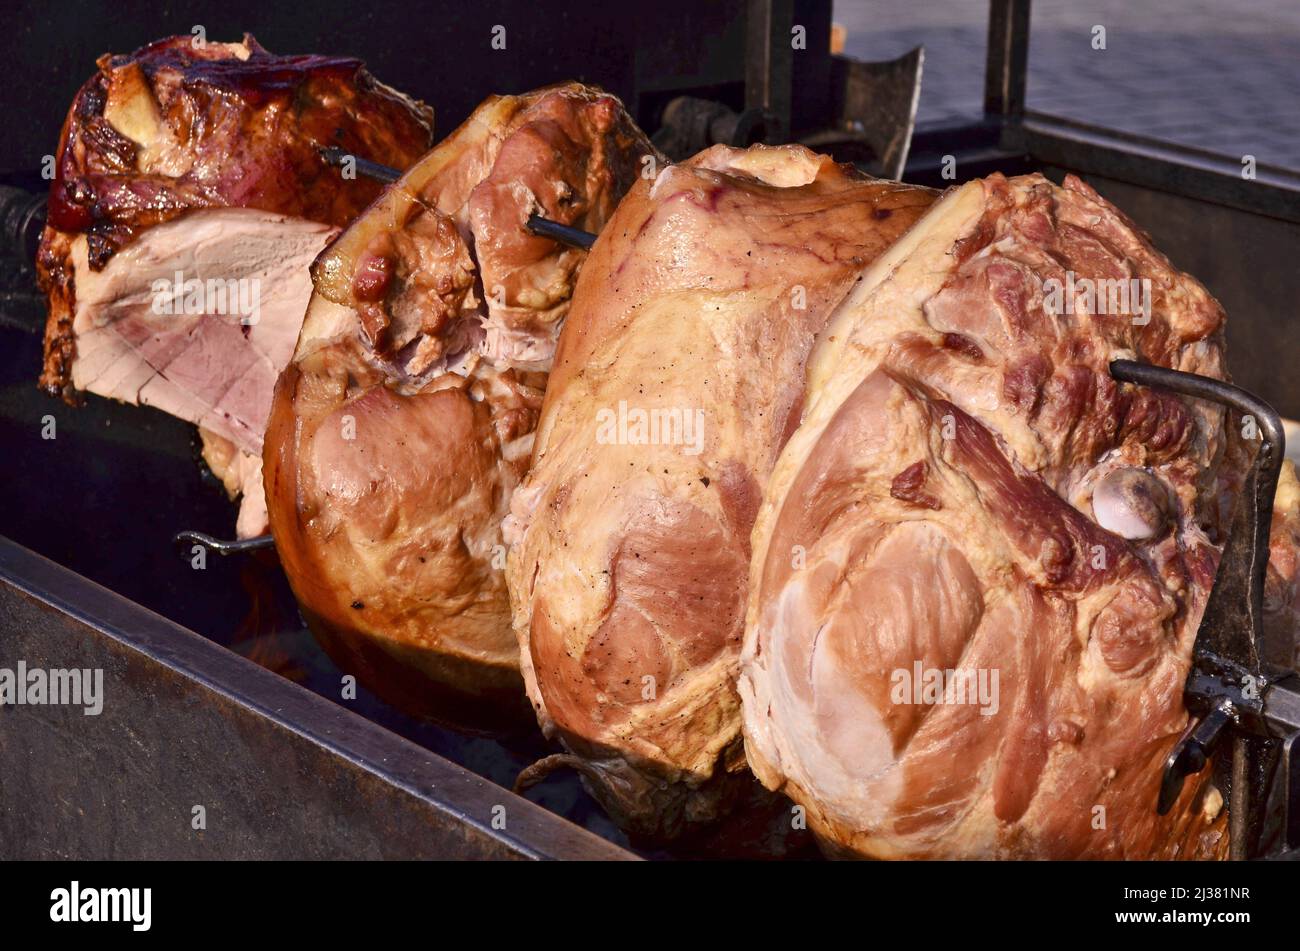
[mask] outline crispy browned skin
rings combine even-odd
[[[585,255],[524,231],[530,212],[598,231],[653,149],[614,97],[574,83],[516,97],[494,97],[389,190],[321,256],[314,268],[316,288],[294,359],[280,378],[265,444],[265,482],[273,532],[285,571],[314,630],[339,664],[403,708],[443,719],[491,727],[525,709],[516,647],[510,628],[501,527],[511,493],[526,471],[554,334],[566,310],[574,275]],[[512,334],[515,346],[502,346],[501,334]]]
[[[739,703],[734,687],[742,628],[750,529],[768,472],[802,405],[804,360],[830,312],[862,269],[915,221],[935,197],[929,190],[866,179],[798,146],[739,151],[718,146],[635,186],[600,236],[580,277],[545,399],[531,473],[512,506],[510,582],[529,693],[545,730],[562,738],[598,796],[625,828],[650,837],[671,837],[716,818],[745,780],[739,740]],[[703,422],[699,444],[622,444],[598,436],[601,411],[617,414],[621,402],[633,411],[678,409]]]
[[[1163,761],[1188,721],[1182,689],[1222,540],[1216,488],[1224,476],[1225,421],[1219,408],[1157,390],[1119,385],[1108,374],[1110,360],[1124,357],[1223,379],[1223,311],[1199,283],[1174,269],[1120,213],[1074,177],[1058,188],[1039,176],[993,177],[950,193],[851,293],[810,362],[809,412],[777,462],[756,526],[741,684],[748,758],[759,779],[805,806],[812,826],[831,848],[879,858],[1196,858],[1224,856],[1226,841],[1221,800],[1198,777],[1165,818],[1154,811]],[[1076,300],[1073,312],[1049,303],[1051,282],[1065,283],[1075,280],[1150,280],[1150,312]],[[922,685],[933,671],[963,674],[961,692],[925,695]]]
[[[71,244],[76,235],[86,236],[88,266],[95,271],[147,229],[196,209],[229,206],[283,214],[336,226],[346,225],[378,195],[381,186],[363,177],[345,179],[321,159],[319,147],[334,146],[381,163],[405,169],[430,147],[433,111],[378,83],[356,59],[324,56],[276,56],[262,49],[250,35],[238,44],[209,43],[197,48],[191,36],[166,38],[128,55],[101,56],[98,72],[76,94],[61,135],[49,203],[49,218],[38,255],[38,273],[50,301],[41,387],[71,399],[71,364],[76,354],[71,322],[76,309]]]

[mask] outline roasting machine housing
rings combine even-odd
[[[74,411],[36,392],[43,304],[35,290],[29,248],[41,222],[38,167],[81,75],[31,91],[16,83],[4,108],[32,123],[0,162],[0,222],[9,256],[0,265],[0,461],[8,498],[0,523],[0,664],[104,670],[104,713],[86,717],[79,707],[0,705],[0,858],[297,857],[634,858],[637,854],[573,783],[531,803],[508,791],[515,771],[542,747],[536,739],[469,740],[409,721],[370,698],[340,700],[337,672],[302,633],[291,598],[270,553],[220,548],[234,515],[217,487],[199,477],[192,427],[149,410],[92,400]],[[1162,386],[1256,415],[1264,432],[1200,632],[1186,693],[1195,721],[1166,765],[1165,798],[1185,774],[1210,761],[1229,801],[1233,855],[1300,854],[1300,678],[1269,666],[1258,650],[1260,585],[1281,436],[1272,407],[1300,418],[1300,379],[1286,371],[1300,341],[1274,318],[1300,293],[1300,175],[1263,166],[1250,182],[1230,159],[1035,113],[1026,106],[1030,0],[991,0],[983,117],[962,124],[912,130],[919,52],[887,64],[857,64],[829,53],[830,0],[728,0],[707,6],[680,0],[641,5],[614,29],[565,15],[549,18],[526,0],[507,0],[504,14],[460,10],[466,37],[488,30],[493,15],[528,28],[551,57],[483,58],[439,122],[445,134],[506,69],[505,85],[526,89],[578,74],[620,95],[644,127],[691,149],[719,141],[803,141],[856,157],[876,173],[904,167],[908,181],[947,187],[944,159],[955,158],[959,181],[996,172],[1079,173],[1137,220],[1177,265],[1204,280],[1229,312],[1231,372],[1246,390],[1149,366],[1115,363],[1112,374],[1131,385]],[[245,0],[190,5],[212,35],[253,31],[273,49],[337,48],[330,24],[342,16],[358,53],[387,81],[441,107],[446,95],[408,45],[424,38],[357,36],[346,4],[323,3],[314,24]],[[129,49],[154,37],[159,21],[151,14],[118,17],[109,33],[78,37],[67,55],[86,68],[104,48]],[[44,38],[68,48],[67,21],[51,13],[17,55],[36,56]],[[792,23],[806,27],[807,48],[794,57],[788,39]],[[178,529],[190,529],[181,559],[169,543]],[[410,11],[379,0],[373,11],[404,18]],[[195,546],[216,556],[195,571]],[[889,131],[868,141],[863,124]]]

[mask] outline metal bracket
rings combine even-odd
[[[1282,743],[1278,777],[1278,781],[1281,785],[1281,799],[1284,812],[1282,829],[1284,850],[1293,850],[1300,849],[1300,748],[1300,732],[1290,734]]]
[[[237,554],[274,547],[274,538],[269,534],[236,540],[221,540],[205,533],[191,530],[186,530],[177,533],[173,538],[173,542],[178,548],[188,545],[197,545],[221,555]]]
[[[1263,604],[1273,502],[1285,448],[1285,436],[1278,412],[1256,396],[1221,380],[1126,360],[1111,362],[1110,374],[1119,381],[1155,387],[1224,405],[1253,421],[1261,442],[1248,470],[1198,632],[1184,695],[1190,712],[1200,716],[1181,737],[1167,759],[1156,808],[1162,815],[1172,808],[1187,777],[1200,771],[1217,753],[1224,735],[1232,734],[1230,766],[1220,760],[1216,778],[1228,789],[1231,857],[1238,860],[1254,856],[1259,840],[1279,729],[1291,734],[1294,703],[1282,672],[1265,672],[1259,654],[1263,631]]]

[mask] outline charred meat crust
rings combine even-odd
[[[76,353],[71,321],[76,310],[75,272],[70,257],[70,236],[84,235],[90,269],[101,270],[112,256],[151,227],[201,207],[246,207],[342,227],[378,194],[381,186],[362,177],[346,180],[322,160],[318,148],[332,145],[376,161],[405,168],[428,148],[432,134],[432,111],[376,81],[356,59],[324,56],[277,56],[266,51],[249,35],[240,44],[197,43],[192,36],[164,38],[131,54],[101,56],[98,71],[77,92],[61,133],[49,203],[49,216],[37,259],[38,278],[50,301],[41,389],[72,401],[71,365]]]

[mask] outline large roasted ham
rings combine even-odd
[[[863,270],[915,221],[934,199],[928,190],[868,179],[798,146],[736,150],[719,145],[634,187],[606,226],[581,273],[546,394],[527,483],[515,494],[508,533],[513,541],[508,572],[527,688],[544,729],[570,750],[538,765],[526,782],[559,765],[576,766],[610,813],[632,832],[656,839],[684,834],[711,822],[747,791],[736,684],[753,520],[771,467],[801,412],[805,361],[830,314]]]
[[[808,410],[775,466],[755,528],[741,688],[748,762],[765,785],[791,795],[832,850],[879,858],[1213,858],[1227,851],[1222,798],[1203,774],[1190,781],[1168,816],[1155,809],[1163,761],[1188,722],[1182,688],[1226,529],[1224,496],[1238,485],[1245,456],[1216,405],[1113,381],[1108,363],[1119,357],[1224,378],[1223,311],[1198,282],[1172,268],[1124,216],[1074,177],[1059,187],[1036,175],[1008,180],[997,175],[953,191],[863,275],[810,360]],[[1275,625],[1293,623],[1296,489],[1288,469],[1275,518],[1270,602]]]
[[[286,574],[315,633],[340,666],[401,707],[441,719],[493,728],[526,711],[504,577],[505,551],[500,532],[511,494],[526,470],[554,343],[585,253],[532,234],[525,227],[530,214],[597,232],[655,150],[612,95],[572,83],[521,96],[494,97],[395,184],[329,248],[314,266],[315,291],[292,360],[279,380],[265,448],[265,482],[273,533]]]
[[[319,153],[325,145],[405,169],[431,144],[432,111],[379,83],[353,58],[271,55],[247,35],[240,44],[204,43],[187,36],[162,40],[129,55],[106,55],[72,102],[59,145],[37,270],[50,302],[41,386],[70,400],[79,391],[156,407],[200,426],[209,463],[230,489],[247,493],[238,526],[243,536],[265,530],[260,470],[262,440],[275,378],[291,356],[311,288],[307,267],[334,234],[378,195],[379,185],[328,166]]]

